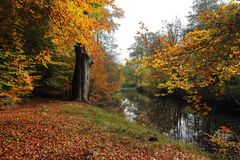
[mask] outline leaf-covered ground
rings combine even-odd
[[[1,110],[0,113],[0,159],[86,159],[127,159],[138,160],[142,159],[151,160],[157,159],[162,160],[202,160],[209,159],[194,151],[191,146],[184,146],[174,143],[155,132],[148,129],[140,125],[129,122],[119,115],[99,108],[74,102],[32,102],[20,105],[14,108]],[[158,137],[158,142],[150,142],[149,137]]]

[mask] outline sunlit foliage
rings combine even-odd
[[[240,53],[239,49],[240,43],[240,27],[239,23],[240,17],[240,5],[236,2],[232,2],[227,5],[222,5],[215,11],[205,11],[200,14],[199,19],[202,23],[206,25],[206,29],[202,30],[195,30],[187,34],[183,40],[175,44],[170,43],[166,36],[164,41],[164,49],[160,51],[156,51],[152,56],[146,56],[142,62],[141,60],[143,68],[149,68],[155,72],[160,76],[164,75],[168,77],[167,81],[160,83],[158,87],[167,89],[167,94],[173,93],[175,89],[184,89],[189,95],[186,100],[193,105],[195,112],[202,112],[204,115],[211,110],[206,103],[202,103],[200,94],[199,93],[201,88],[212,86],[216,89],[214,89],[214,94],[222,94],[226,81],[232,77],[240,74]]]
[[[20,97],[31,92],[34,87],[33,83],[36,78],[38,79],[45,75],[45,69],[41,67],[41,65],[47,67],[48,63],[56,64],[56,62],[67,63],[62,60],[67,59],[65,56],[72,56],[73,52],[73,45],[77,43],[81,43],[86,46],[89,53],[95,58],[95,55],[103,54],[102,48],[96,37],[99,31],[104,30],[113,30],[116,26],[113,20],[113,17],[118,18],[122,16],[122,12],[114,3],[114,1],[106,0],[50,0],[52,1],[44,0],[3,0],[0,5],[0,27],[1,31],[0,38],[0,55],[1,63],[0,96],[2,103],[7,103],[19,100]],[[60,54],[64,56],[55,56],[59,59],[52,59],[54,54]]]

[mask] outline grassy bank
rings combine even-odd
[[[159,159],[164,160],[181,159],[192,160],[203,159],[208,159],[206,155],[193,145],[172,141],[156,132],[141,125],[129,122],[123,117],[117,113],[88,105],[81,104],[74,102],[31,102],[17,107],[0,111],[0,155],[1,159]]]

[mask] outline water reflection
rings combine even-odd
[[[122,99],[121,106],[121,107],[123,110],[124,115],[131,121],[135,121],[135,120],[138,116],[137,114],[138,110],[137,106],[129,100],[126,98],[123,100]]]
[[[239,126],[240,116],[233,117],[232,115],[211,113],[211,115],[204,117],[197,115],[190,114],[183,112],[184,107],[185,105],[183,101],[177,99],[166,97],[152,98],[139,94],[134,90],[125,90],[121,92],[121,107],[122,111],[127,118],[131,121],[135,121],[142,122],[159,131],[160,132],[173,139],[195,143],[198,143],[202,145],[207,145],[203,140],[206,133],[213,133],[219,126],[224,125],[229,127],[235,130],[239,130]]]

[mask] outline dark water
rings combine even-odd
[[[205,140],[206,133],[211,134],[221,126],[225,126],[230,128],[235,131],[238,132],[240,128],[240,116],[235,113],[230,113],[223,112],[215,113],[213,112],[207,116],[202,116],[190,114],[183,111],[185,105],[183,101],[172,98],[166,97],[150,98],[141,94],[137,93],[134,89],[127,89],[120,92],[121,105],[121,109],[125,116],[131,121],[137,121],[141,123],[144,123],[157,130],[161,133],[173,139],[180,140],[186,142],[196,143],[203,146],[208,145]]]

